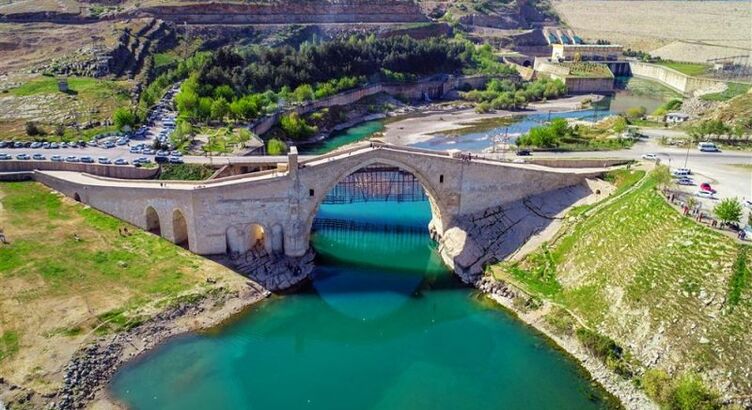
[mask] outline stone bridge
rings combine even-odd
[[[530,198],[542,198],[545,205],[549,194],[581,184],[584,180],[601,174],[606,168],[567,169],[480,159],[468,159],[446,153],[372,143],[360,143],[349,149],[300,161],[294,147],[287,161],[274,170],[206,181],[121,180],[68,171],[36,171],[35,179],[81,202],[182,245],[197,254],[208,255],[245,252],[255,246],[263,245],[268,252],[297,257],[304,255],[308,250],[312,224],[320,204],[331,189],[346,176],[369,165],[384,164],[400,168],[413,174],[425,188],[431,204],[432,218],[430,229],[435,238],[441,239],[448,230],[461,230],[460,249],[444,259],[450,266],[454,266],[452,259],[460,254],[471,229],[466,223],[479,220],[474,215],[501,215],[497,209],[521,203]],[[470,255],[467,264],[478,260]],[[515,225],[515,221],[505,220],[507,224]],[[522,209],[523,214],[532,213]]]

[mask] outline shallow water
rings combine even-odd
[[[427,202],[371,202],[345,205],[323,205],[319,216],[368,223],[369,229],[324,229],[314,233],[312,241],[319,255],[311,287],[300,293],[264,301],[229,325],[207,334],[191,334],[168,343],[118,373],[111,386],[113,395],[136,409],[480,409],[587,409],[604,407],[603,392],[583,377],[580,368],[531,329],[495,307],[464,286],[442,266],[426,231],[430,210]]]
[[[305,155],[321,155],[336,149],[342,146],[367,139],[375,133],[383,131],[384,127],[382,121],[368,121],[352,127],[332,133],[328,138],[319,142],[298,145],[299,153]]]

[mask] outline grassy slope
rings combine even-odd
[[[641,362],[663,368],[675,373],[694,369],[714,378],[728,372],[738,391],[750,391],[749,378],[744,375],[752,370],[752,291],[747,274],[742,281],[734,280],[734,266],[741,248],[730,239],[697,224],[671,209],[655,189],[655,181],[649,177],[645,183],[623,197],[564,228],[557,240],[526,258],[519,266],[499,265],[491,269],[495,276],[508,280],[533,293],[551,300],[573,312],[593,328],[613,338],[632,351]],[[737,291],[741,296],[738,304],[731,307],[726,298]]]
[[[706,73],[708,69],[708,65],[704,64],[694,63],[677,62],[671,61],[660,61],[656,64],[662,65],[680,72],[690,76],[699,76]]]
[[[161,308],[191,295],[204,294],[219,286],[236,289],[244,281],[241,277],[220,266],[186,251],[158,237],[128,226],[131,235],[123,238],[117,230],[127,225],[114,218],[56,195],[41,185],[34,183],[2,183],[0,187],[0,222],[11,245],[0,245],[0,286],[3,290],[3,297],[0,301],[0,376],[43,390],[60,381],[60,369],[79,345],[97,335],[118,331],[138,322]],[[209,276],[219,279],[215,286],[205,282]]]
[[[24,125],[29,118],[41,122],[46,132],[52,133],[54,129],[53,123],[61,122],[55,119],[78,112],[80,122],[110,119],[115,109],[129,104],[130,86],[129,81],[119,81],[105,80],[83,77],[72,77],[68,79],[68,83],[70,92],[66,94],[58,91],[57,79],[50,77],[40,77],[28,81],[18,87],[9,90],[7,95],[15,97],[5,102],[5,106],[0,108],[0,112],[7,118],[15,119],[0,121],[0,134],[3,138],[10,137],[21,139],[27,138]],[[67,133],[72,133],[72,129],[67,129]]]

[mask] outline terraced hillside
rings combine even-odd
[[[752,249],[738,244],[732,239],[700,225],[671,208],[656,189],[657,179],[649,176],[634,189],[589,214],[580,209],[573,211],[566,226],[551,243],[547,244],[518,264],[501,264],[492,268],[493,274],[559,306],[572,313],[587,326],[613,339],[645,367],[665,370],[673,376],[697,372],[720,392],[729,397],[747,396],[752,390],[752,286],[749,269]]]

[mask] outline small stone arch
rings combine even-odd
[[[243,254],[249,251],[270,252],[270,247],[269,232],[264,225],[256,223],[248,223],[250,224],[234,225],[229,227],[226,232],[226,248],[228,254]]]
[[[172,219],[173,235],[174,243],[189,250],[189,244],[188,229],[186,220],[183,214],[178,208],[173,211]]]
[[[531,61],[529,60],[525,60],[522,65],[525,67],[531,67],[532,65]]]
[[[73,199],[77,202],[82,202],[82,200],[78,192],[75,192],[73,196]]]
[[[147,231],[157,235],[161,236],[161,228],[160,219],[158,214],[154,207],[148,206],[145,213],[145,226]]]

